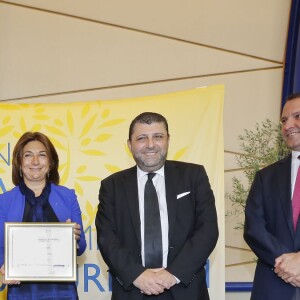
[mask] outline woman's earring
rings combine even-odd
[[[22,177],[23,176],[21,166],[19,171],[20,175],[21,179]]]
[[[50,175],[50,170],[49,170],[47,175],[49,179]]]

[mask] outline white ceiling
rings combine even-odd
[[[244,1],[236,0],[146,1],[128,0],[124,1],[82,0],[63,0],[59,1],[49,0],[19,0],[15,1],[0,1],[0,38],[2,46],[0,50],[0,100],[16,99],[90,90],[168,81],[266,69],[280,68],[283,63],[290,5],[291,0],[262,0]]]

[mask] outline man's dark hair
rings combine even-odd
[[[296,92],[298,93],[294,93],[287,96],[286,101],[288,101],[298,98],[300,98],[300,92]]]
[[[129,140],[131,140],[131,137],[133,133],[135,125],[138,123],[144,124],[148,124],[149,125],[153,123],[163,123],[167,132],[167,133],[169,137],[168,124],[166,118],[160,114],[152,112],[144,112],[137,116],[131,123],[129,129]]]

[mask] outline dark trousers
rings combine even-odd
[[[145,295],[144,294],[143,300],[174,300],[174,299],[171,292],[167,290],[165,292],[156,296],[156,295],[151,296]],[[187,298],[186,300],[188,300]]]
[[[294,296],[292,300],[300,300],[300,288],[296,288]]]

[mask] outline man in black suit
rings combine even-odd
[[[147,112],[139,115],[132,121],[129,130],[128,146],[136,162],[137,166],[128,169],[114,174],[103,180],[100,186],[98,211],[96,217],[97,239],[99,248],[112,276],[112,299],[117,300],[159,299],[186,300],[209,300],[206,283],[205,268],[206,261],[216,245],[218,234],[217,218],[214,197],[204,167],[196,164],[172,161],[166,161],[169,143],[168,123],[162,115],[155,113]],[[161,263],[157,265],[146,264],[148,249],[146,245],[146,220],[144,198],[148,197],[144,194],[148,173],[155,173],[152,180],[158,197],[159,207],[159,221],[154,223],[160,223],[160,242],[153,243],[154,248],[161,243]]]
[[[299,156],[300,154],[300,93],[288,97],[281,116],[282,130],[282,136],[287,145],[292,151],[291,155],[257,172],[248,197],[245,210],[245,221],[244,238],[258,258],[255,275],[251,300],[285,300],[300,299],[299,289],[300,285],[300,232],[299,211],[293,208],[299,197],[292,196],[299,186],[296,179],[300,162]]]

